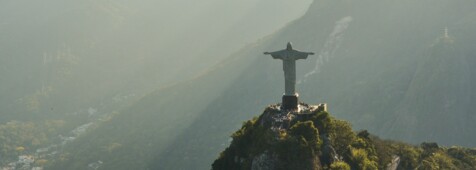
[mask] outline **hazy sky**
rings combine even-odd
[[[286,0],[242,0],[238,1],[226,0],[143,0],[139,1],[111,0],[79,0],[75,1],[53,0],[36,1],[20,0],[0,0],[0,71],[0,95],[7,96],[1,100],[15,100],[23,96],[29,96],[45,86],[52,86],[58,94],[62,94],[57,98],[74,97],[61,92],[74,90],[85,91],[82,97],[74,95],[77,99],[93,101],[89,97],[115,93],[119,91],[155,89],[162,85],[187,79],[227,57],[247,44],[255,41],[280,29],[287,23],[303,15],[309,6],[311,0],[290,1]]]
[[[301,16],[307,9],[312,0],[289,1],[285,0],[242,0],[238,1],[226,0],[158,0],[127,1],[97,0],[64,1],[60,0],[30,1],[2,0],[0,4],[0,35],[8,35],[0,39],[0,43],[5,44],[8,51],[13,53],[27,49],[47,52],[52,50],[46,46],[69,46],[76,51],[89,51],[81,47],[77,47],[75,43],[81,41],[93,46],[101,47],[106,43],[115,42],[115,48],[128,49],[135,52],[131,58],[139,59],[153,57],[162,63],[161,58],[175,64],[185,63],[187,58],[205,55],[203,51],[215,48],[217,44],[228,46],[226,50],[216,49],[217,53],[225,57],[235,50],[277,30],[288,22]],[[102,58],[114,57],[109,51],[114,50],[103,47]],[[44,54],[32,55],[40,57]]]

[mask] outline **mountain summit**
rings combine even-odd
[[[249,169],[254,170],[268,170],[291,169],[309,170],[316,169],[385,169],[389,170],[404,169],[476,169],[476,149],[467,149],[458,147],[444,148],[435,143],[422,143],[419,147],[397,142],[382,140],[375,136],[371,135],[366,131],[354,132],[348,122],[336,119],[329,114],[325,104],[315,105],[309,105],[301,103],[298,110],[291,111],[287,110],[281,110],[280,104],[268,106],[260,116],[244,123],[241,129],[233,133],[231,145],[224,150],[212,165],[212,169],[217,170]]]

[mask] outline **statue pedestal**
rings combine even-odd
[[[288,95],[283,95],[282,99],[282,103],[281,108],[283,110],[297,110],[298,108],[298,95],[296,94],[297,95],[286,96]]]

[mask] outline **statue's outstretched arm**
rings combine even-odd
[[[307,59],[308,55],[314,55],[314,53],[312,52],[305,52],[297,51],[296,49],[295,53],[296,51],[296,58],[299,59]]]
[[[283,55],[285,55],[285,50],[280,50],[282,51],[268,52],[264,52],[265,55],[270,55],[275,59],[283,59]]]

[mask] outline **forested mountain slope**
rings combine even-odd
[[[302,103],[297,111],[280,110],[280,105],[269,105],[260,116],[244,122],[242,128],[232,134],[233,139],[231,143],[212,164],[212,169],[219,170],[260,169],[264,170],[287,169],[298,169],[315,170],[322,169],[335,170],[368,169],[404,170],[409,169],[474,169],[476,165],[476,150],[462,147],[442,147],[435,143],[423,143],[418,146],[411,145],[401,142],[383,140],[364,131],[357,132],[353,131],[348,122],[336,119],[318,105],[309,105]]]

